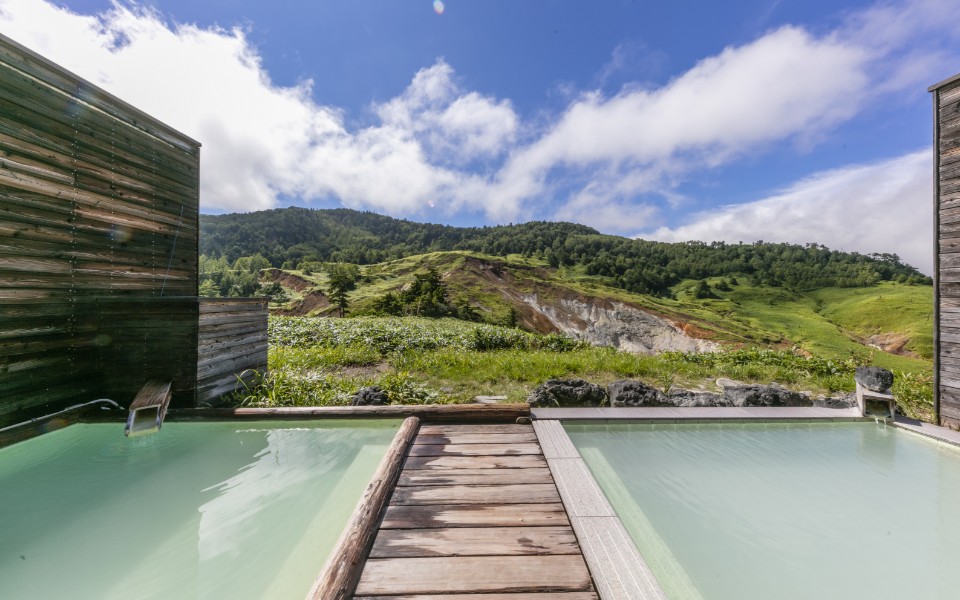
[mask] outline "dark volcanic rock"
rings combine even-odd
[[[680,389],[671,389],[666,398],[665,405],[681,407],[705,407],[726,406],[730,405],[721,394],[701,391],[695,391]]]
[[[607,386],[607,395],[612,406],[616,407],[657,406],[665,405],[666,396],[659,390],[642,382],[634,380],[617,380]]]
[[[664,404],[681,407],[715,407],[774,406],[792,407],[797,406],[812,406],[813,402],[806,394],[789,390],[776,385],[749,385],[731,381],[724,384],[722,393],[716,393],[678,389],[670,391],[664,400]]]
[[[606,399],[606,391],[599,386],[580,379],[571,379],[569,380],[549,380],[539,386],[528,396],[527,401],[531,406],[540,407],[575,406],[601,406]]]
[[[857,367],[855,373],[855,381],[867,389],[877,392],[884,393],[888,392],[893,384],[894,377],[891,371],[878,367]]]
[[[850,393],[839,397],[832,397],[813,400],[813,406],[820,408],[828,408],[837,409],[850,408],[857,405],[856,398],[854,393]]]
[[[384,405],[389,403],[389,399],[387,393],[378,386],[370,386],[359,389],[354,395],[351,405],[356,406],[379,405]]]
[[[749,406],[773,406],[806,407],[812,406],[812,401],[804,394],[773,385],[745,385],[741,386],[729,386],[724,388],[723,393],[724,398],[730,405],[738,407]]]

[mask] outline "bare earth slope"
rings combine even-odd
[[[349,298],[352,314],[369,313],[374,301],[388,292],[398,292],[413,281],[414,275],[432,267],[440,273],[452,301],[466,301],[489,323],[505,323],[512,316],[522,328],[543,333],[563,333],[595,344],[640,353],[674,350],[687,352],[708,351],[724,346],[755,345],[812,352],[819,355],[843,357],[870,351],[929,360],[932,313],[932,294],[929,286],[911,286],[889,282],[866,288],[832,288],[801,293],[741,281],[710,299],[695,299],[693,291],[696,282],[686,281],[673,288],[674,298],[668,299],[629,293],[567,268],[559,270],[520,257],[500,258],[465,252],[438,252],[362,267],[363,278]],[[291,290],[296,299],[284,306],[274,306],[276,314],[307,315],[331,315],[334,311],[322,292],[323,276],[273,270],[264,275]],[[880,306],[871,312],[863,306]],[[708,281],[716,286],[719,277]]]

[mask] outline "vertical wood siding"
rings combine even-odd
[[[197,373],[197,265],[199,144],[145,114],[0,35],[0,426],[105,395],[127,404],[143,382],[152,377],[172,379],[179,403],[193,405]]]
[[[937,291],[937,313],[935,337],[936,351],[936,388],[941,423],[955,427],[960,426],[960,80],[955,79],[930,90],[934,92],[934,110],[936,186],[935,211],[938,244],[936,265]]]

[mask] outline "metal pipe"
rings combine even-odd
[[[116,409],[124,410],[122,406],[110,399],[98,399],[87,402],[70,406],[54,413],[38,417],[19,423],[14,424],[0,429],[0,433],[6,432],[15,428],[23,427],[54,418],[65,413],[77,410],[94,404],[103,403],[109,403]]]

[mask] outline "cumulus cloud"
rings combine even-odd
[[[202,142],[201,204],[204,209],[247,211],[274,207],[280,194],[304,199],[333,198],[348,206],[408,215],[437,207],[447,211],[482,207],[481,180],[466,170],[446,167],[497,156],[513,140],[518,121],[509,102],[459,90],[453,78],[453,71],[443,60],[417,74],[404,94],[373,110],[382,120],[370,126],[350,132],[339,109],[318,104],[312,98],[312,80],[285,87],[273,83],[242,29],[207,28],[166,22],[156,11],[119,3],[97,16],[79,15],[65,8],[38,0],[1,0],[0,31]]]
[[[614,201],[668,187],[669,180],[649,174],[677,174],[722,164],[768,143],[786,139],[807,139],[852,116],[858,107],[849,99],[870,80],[865,71],[866,52],[832,37],[817,38],[798,28],[784,27],[743,46],[728,49],[703,61],[661,89],[627,91],[607,99],[595,92],[584,95],[570,106],[556,125],[539,140],[514,154],[502,173],[503,188],[519,195],[535,195],[547,189],[549,172],[559,165],[588,170],[600,165],[616,165],[623,181],[605,186],[611,193],[603,201]],[[524,198],[510,198],[507,191],[500,200],[518,205]],[[593,177],[586,186],[596,184]],[[609,179],[610,172],[600,171]]]
[[[662,87],[625,86],[612,96],[596,89],[577,92],[565,108],[524,123],[510,101],[463,87],[452,66],[441,58],[412,75],[408,88],[348,120],[343,109],[318,103],[310,79],[288,87],[274,84],[243,29],[208,28],[170,22],[156,11],[120,2],[98,15],[81,15],[44,0],[0,0],[0,31],[203,142],[200,198],[204,209],[246,211],[274,207],[282,195],[304,202],[328,200],[396,215],[445,216],[459,212],[482,213],[494,223],[544,216],[580,221],[610,232],[633,232],[657,226],[669,211],[677,211],[677,185],[700,172],[776,148],[809,147],[886,95],[939,77],[926,74],[947,55],[943,41],[958,36],[942,17],[956,0],[916,0],[882,4],[846,15],[836,30],[816,33],[799,27],[783,27],[704,59]],[[648,52],[623,43],[613,50],[611,64],[600,67],[599,81],[630,72]],[[816,202],[813,194],[796,195],[797,202]],[[859,93],[870,85],[877,93]]]
[[[433,66],[419,71],[403,94],[376,109],[385,126],[393,126],[414,134],[424,144],[434,162],[468,163],[475,159],[495,157],[514,143],[518,125],[518,118],[508,100],[497,100],[483,96],[476,92],[465,92],[455,84],[453,68],[441,59]]]
[[[823,244],[831,248],[864,253],[881,252],[897,254],[906,262],[928,274],[932,272],[933,239],[932,176],[931,154],[927,149],[884,161],[823,172],[804,179],[767,198],[697,214],[688,223],[674,228],[662,227],[640,237],[670,242],[694,240],[738,242],[756,241]]]

